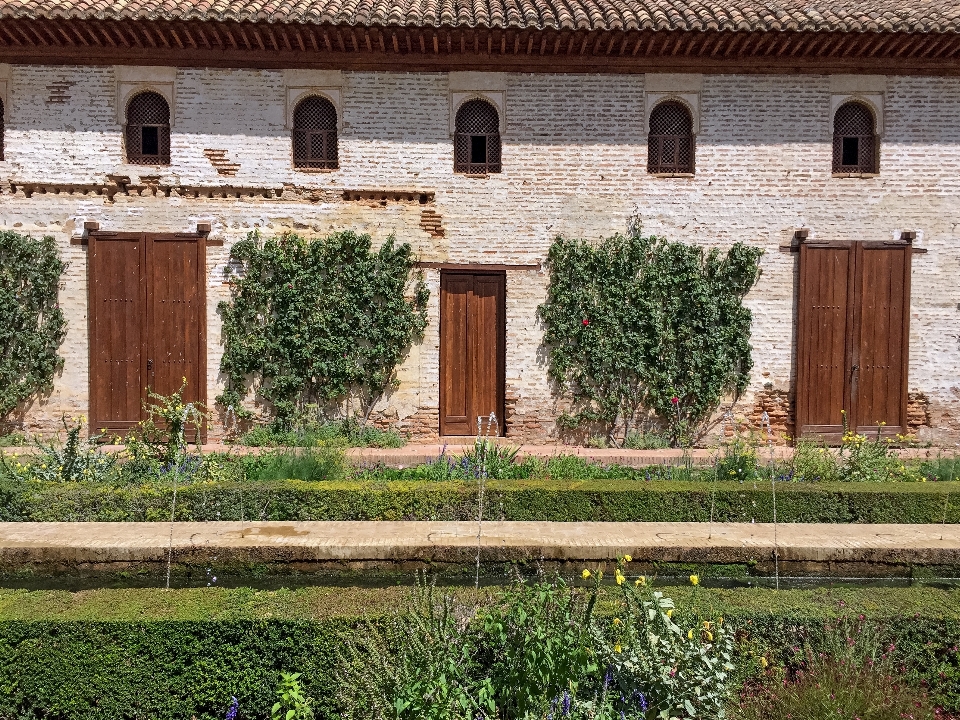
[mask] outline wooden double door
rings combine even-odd
[[[460,436],[477,435],[479,418],[483,418],[483,431],[492,412],[497,421],[493,434],[504,434],[505,346],[505,273],[458,272],[441,272],[440,318],[440,435]]]
[[[832,444],[839,443],[844,430],[844,411],[848,428],[863,434],[895,435],[906,431],[911,259],[913,247],[907,242],[858,242],[808,243],[800,245],[799,299],[797,337],[797,388],[796,405],[797,429],[799,436],[818,436]]]
[[[113,233],[91,233],[88,243],[90,370],[90,427],[93,434],[102,430],[123,435],[144,418],[143,406],[149,390],[164,396],[176,392],[186,378],[185,402],[205,402],[206,378],[205,317],[205,237],[192,234]]]

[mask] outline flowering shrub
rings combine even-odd
[[[598,424],[604,427],[611,441],[627,437],[652,411],[668,429],[672,445],[687,443],[696,437],[702,424],[727,392],[741,393],[747,385],[752,364],[750,341],[751,313],[742,300],[759,276],[760,250],[736,242],[727,253],[643,235],[637,225],[628,233],[594,243],[557,237],[546,258],[550,274],[546,300],[537,310],[545,327],[544,342],[549,350],[549,376],[573,399],[573,411],[558,418],[561,425],[571,428]]]
[[[682,628],[674,621],[675,603],[661,592],[649,589],[643,576],[630,581],[624,573],[626,562],[625,558],[618,563],[614,578],[620,591],[617,613],[606,628],[594,622],[591,628],[599,665],[605,669],[602,684],[577,712],[582,717],[671,719],[678,718],[723,718],[733,669],[734,634],[721,617],[698,620],[693,627]],[[691,575],[691,584],[699,585],[699,576]]]
[[[66,482],[101,481],[116,469],[116,457],[100,451],[96,446],[96,437],[89,441],[81,436],[86,419],[82,416],[70,420],[64,415],[61,420],[67,436],[63,443],[38,441],[36,444],[38,453],[25,462],[0,458],[7,471],[20,480],[27,481],[55,483]]]
[[[371,625],[362,640],[351,642],[337,679],[350,718],[457,720],[497,719],[672,720],[724,718],[733,661],[733,634],[721,618],[699,619],[694,627],[681,627],[674,622],[674,601],[648,587],[644,578],[628,579],[625,573],[629,555],[619,560],[614,577],[619,590],[610,598],[601,593],[602,572],[583,571],[584,580],[595,579],[587,588],[573,588],[559,578],[528,584],[519,581],[490,606],[471,609],[447,597],[436,601],[430,588],[419,586],[412,610],[400,614],[391,627],[392,643]],[[616,614],[611,618],[594,612],[599,599]]]

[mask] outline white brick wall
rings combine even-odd
[[[536,264],[557,234],[594,238],[624,230],[628,216],[638,212],[646,229],[679,240],[724,246],[739,240],[764,247],[763,276],[748,300],[754,312],[755,390],[767,381],[781,391],[790,387],[794,353],[792,332],[796,257],[776,250],[801,225],[817,238],[887,239],[898,229],[917,229],[927,254],[914,257],[909,391],[928,394],[934,436],[960,439],[960,294],[956,281],[960,267],[960,78],[888,77],[880,177],[848,180],[831,177],[830,79],[826,76],[704,76],[695,178],[657,178],[646,174],[643,75],[507,75],[503,173],[482,179],[453,175],[447,76],[441,73],[344,72],[339,172],[297,173],[291,167],[282,71],[178,69],[171,166],[162,170],[160,184],[307,189],[271,199],[195,199],[176,197],[78,194],[117,175],[157,174],[123,163],[113,68],[14,66],[6,111],[6,161],[1,163],[0,226],[56,236],[69,266],[62,299],[70,320],[65,369],[51,398],[28,409],[28,426],[49,429],[60,412],[85,412],[87,390],[85,249],[68,243],[85,219],[98,220],[103,229],[190,231],[199,219],[210,220],[227,247],[208,250],[208,397],[219,393],[217,370],[221,349],[216,303],[228,295],[221,272],[231,244],[255,227],[268,234],[289,230],[318,234],[349,228],[371,233],[378,242],[391,233],[412,243],[424,261]],[[546,381],[535,310],[544,293],[545,275],[524,270],[507,276],[507,382],[520,416],[541,419],[547,432],[556,406]],[[430,271],[430,324],[423,346],[414,348],[400,373],[402,387],[383,403],[389,415],[404,418],[438,405],[438,272]],[[446,236],[435,239],[419,228],[419,204],[345,202],[329,194],[309,198],[313,189],[410,188],[434,191]],[[205,148],[224,149],[240,169],[235,177],[221,177],[203,154]],[[60,194],[11,192],[11,184],[66,184]],[[69,82],[67,103],[49,103],[54,82]]]

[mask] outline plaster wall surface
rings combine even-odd
[[[923,436],[950,442],[960,439],[960,296],[955,279],[960,268],[960,79],[890,75],[885,82],[880,172],[876,177],[842,178],[831,176],[831,77],[823,75],[703,75],[700,93],[695,177],[658,177],[647,174],[644,75],[507,74],[504,79],[503,172],[480,178],[453,174],[450,83],[446,73],[342,72],[338,171],[309,173],[293,170],[285,113],[287,94],[283,71],[188,68],[175,70],[170,166],[157,167],[125,165],[117,73],[110,67],[12,66],[5,116],[5,160],[0,163],[0,227],[55,237],[69,266],[60,298],[69,320],[64,369],[51,395],[25,410],[27,430],[53,430],[61,413],[85,414],[88,394],[86,248],[69,242],[81,234],[84,221],[98,221],[102,230],[193,231],[198,221],[212,223],[211,238],[225,243],[207,250],[208,399],[220,393],[219,360],[222,351],[217,303],[230,297],[224,274],[232,244],[255,229],[266,235],[290,231],[317,237],[341,228],[370,233],[377,244],[391,234],[411,244],[422,261],[537,265],[556,235],[596,238],[625,230],[630,216],[638,215],[646,231],[712,247],[741,241],[764,248],[761,280],[747,298],[754,315],[752,388],[736,410],[748,413],[758,394],[792,390],[797,255],[778,251],[800,226],[819,239],[885,240],[914,229],[926,254],[913,256],[909,391],[927,396],[929,424]],[[507,389],[515,414],[512,434],[530,440],[553,437],[558,401],[550,390],[535,309],[544,297],[547,278],[542,270],[507,271]],[[425,272],[431,294],[427,335],[398,371],[401,387],[381,403],[382,417],[424,435],[437,426],[439,271]],[[344,190],[405,190],[433,193],[427,205],[393,194],[387,199],[345,200]],[[224,150],[236,174],[222,175],[203,150]],[[442,236],[421,227],[425,209],[441,216]]]

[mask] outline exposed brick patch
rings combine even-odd
[[[396,415],[389,415],[374,412],[371,416],[371,421],[377,427],[384,430],[394,430],[409,437],[412,442],[431,442],[439,440],[439,408],[420,408],[415,414],[399,420]]]
[[[223,149],[208,149],[203,149],[203,153],[221,176],[235,176],[242,165],[238,163],[231,163],[227,156],[227,151]]]
[[[433,237],[445,237],[445,232],[441,224],[442,220],[442,216],[432,209],[424,209],[421,213],[420,227]]]
[[[930,403],[928,396],[924,393],[920,392],[914,392],[908,394],[907,415],[907,432],[911,434],[916,434],[920,428],[931,427],[929,407]]]
[[[782,445],[788,442],[787,438],[792,438],[794,434],[794,402],[787,391],[764,388],[756,394],[754,405],[748,417],[748,429],[761,434],[765,441],[767,429],[763,421],[763,413],[767,412],[774,444]]]

